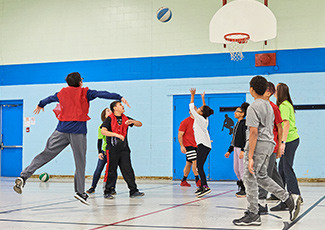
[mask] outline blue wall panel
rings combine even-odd
[[[0,66],[1,70],[1,85],[43,84],[63,83],[66,75],[71,72],[77,71],[81,73],[86,82],[111,81],[161,79],[186,78],[211,77],[253,75],[263,75],[287,73],[320,72],[325,72],[325,67],[323,59],[325,55],[325,48],[316,48],[314,49],[282,50],[267,52],[276,52],[277,56],[277,66],[261,67],[255,67],[255,54],[264,52],[246,52],[242,61],[235,62],[231,61],[229,53],[217,54],[209,54],[155,57],[133,58],[85,61],[79,61],[48,63],[13,65],[6,65]]]

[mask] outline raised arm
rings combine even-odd
[[[203,105],[206,105],[205,100],[205,93],[204,91],[201,95]]]
[[[191,99],[190,103],[194,103],[194,99],[196,91],[196,89],[195,88],[191,88],[190,91],[191,95]]]

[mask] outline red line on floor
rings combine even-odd
[[[207,199],[222,195],[235,191],[236,190],[230,190],[228,191],[214,195],[203,198],[177,205],[163,209],[151,212],[141,215],[130,218],[123,220],[119,221],[109,224],[94,228],[90,229],[91,230],[95,230],[104,228],[109,226],[113,226],[122,223],[137,219],[148,216],[154,214],[158,213],[172,209],[183,206],[201,201]]]

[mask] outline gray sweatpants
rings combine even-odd
[[[254,175],[249,172],[248,167],[248,148],[245,149],[245,157],[244,162],[245,166],[244,179],[244,184],[246,188],[246,192],[248,204],[248,210],[256,215],[258,212],[258,186],[260,186],[267,191],[273,194],[284,202],[289,196],[289,193],[282,188],[267,175],[267,170],[269,163],[269,157],[272,153],[274,148],[274,144],[270,142],[257,141],[255,150],[253,158],[254,162]]]
[[[75,171],[74,182],[75,192],[84,193],[85,189],[85,174],[86,156],[87,142],[86,138],[86,134],[82,134],[64,133],[55,130],[52,134],[47,141],[45,149],[32,160],[31,164],[24,169],[21,173],[22,177],[28,178],[38,169],[53,159],[65,148],[70,144],[74,155],[75,165],[76,170]]]
[[[276,156],[276,152],[273,152],[269,158],[269,164],[267,169],[267,173],[270,178],[271,178],[279,185],[283,188],[284,188],[284,186],[282,178],[279,173],[277,167]],[[264,189],[259,186],[259,199],[262,200],[266,199],[267,197],[268,192]]]

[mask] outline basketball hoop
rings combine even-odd
[[[245,33],[229,33],[224,36],[224,38],[227,42],[227,46],[229,51],[231,55],[231,60],[234,61],[238,61],[243,59],[244,57],[242,53],[242,50],[244,46],[245,46],[250,38],[249,34]]]

